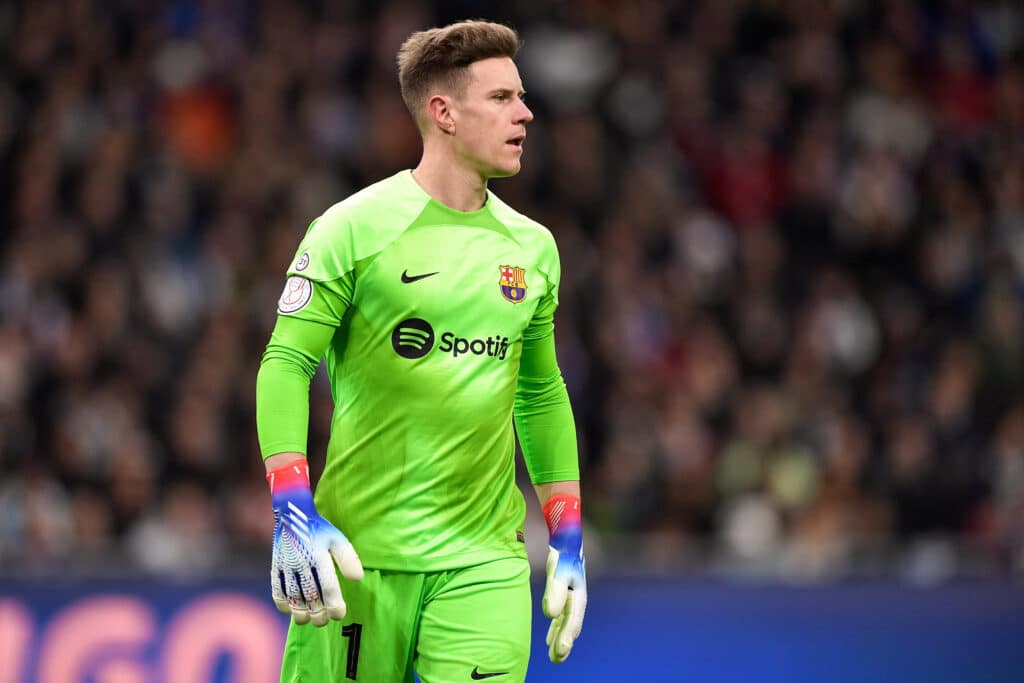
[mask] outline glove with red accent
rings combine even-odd
[[[552,620],[546,639],[550,661],[557,663],[565,661],[581,631],[587,600],[587,592],[585,572],[585,560],[582,548],[582,536],[580,499],[574,495],[558,494],[550,498],[542,508],[549,531],[549,553],[546,566],[546,586],[542,601],[543,613]]]
[[[323,626],[331,619],[343,619],[346,609],[334,565],[335,561],[345,579],[358,580],[363,577],[362,564],[352,545],[342,533],[316,511],[309,482],[308,464],[303,460],[285,465],[268,473],[275,519],[271,575],[272,596],[279,610],[292,616],[297,624],[305,624],[311,621],[318,626]]]

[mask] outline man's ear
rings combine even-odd
[[[451,105],[452,103],[451,98],[443,95],[433,95],[427,102],[427,111],[430,125],[449,135],[454,135],[455,131],[455,122]]]

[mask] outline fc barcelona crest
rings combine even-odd
[[[499,267],[500,275],[500,290],[504,298],[513,303],[520,303],[526,298],[525,269],[513,266],[504,265]]]

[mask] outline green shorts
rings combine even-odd
[[[423,683],[459,683],[485,679],[497,683],[520,683],[525,680],[530,648],[531,622],[530,570],[526,559],[509,558],[460,569],[422,574],[367,569],[361,582],[341,581],[342,592],[349,609],[343,622],[332,621],[321,629],[311,624],[290,626],[284,652],[281,681],[291,683],[344,683],[349,680],[370,683],[412,683],[414,670]]]

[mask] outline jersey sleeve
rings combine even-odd
[[[257,379],[257,433],[263,458],[282,452],[305,452],[308,432],[310,380],[352,301],[355,285],[355,264],[350,225],[343,212],[329,210],[310,225],[287,271],[288,275],[278,303],[278,319],[262,359]]]
[[[560,277],[560,264],[556,245],[550,233],[544,230],[542,234],[544,238],[538,264],[545,279],[547,287],[525,331],[514,405],[514,421],[527,468],[533,484],[579,479],[578,455],[575,424],[566,387],[557,363],[554,336],[554,314],[558,304],[558,292]]]
[[[278,303],[279,314],[336,327],[353,301],[356,283],[356,248],[353,238],[352,222],[343,210],[334,206],[311,224],[299,246],[287,271],[288,277]]]
[[[524,341],[539,339],[553,334],[554,324],[554,314],[558,304],[558,293],[561,273],[559,256],[553,237],[545,230],[540,256],[538,263],[546,283],[546,289],[541,298],[531,320],[524,333]]]
[[[524,341],[514,406],[515,425],[531,481],[535,484],[579,479],[578,453],[575,424],[566,387],[557,364],[553,334],[539,339]]]
[[[333,335],[333,328],[316,322],[281,315],[278,320],[262,359],[256,382],[256,410],[257,432],[261,453],[264,458],[283,452],[306,452],[309,411],[309,393],[310,381]]]

